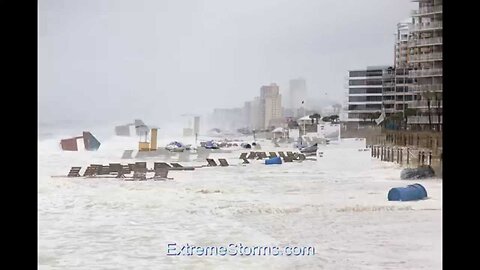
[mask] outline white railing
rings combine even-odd
[[[442,91],[443,89],[443,85],[441,84],[430,84],[426,85],[410,85],[408,90],[420,92],[431,91]]]
[[[443,54],[439,52],[435,53],[431,53],[415,55],[411,55],[410,57],[410,61],[421,61],[438,60],[442,60],[443,56]]]
[[[421,70],[413,70],[409,71],[409,76],[413,77],[417,77],[434,76],[442,76],[443,72],[443,69],[425,69]]]
[[[443,38],[441,37],[436,37],[434,38],[418,39],[410,40],[409,43],[410,46],[420,46],[425,45],[442,44],[443,42]]]
[[[420,15],[432,13],[439,13],[443,11],[443,6],[441,5],[437,5],[439,6],[424,7],[420,8],[417,10],[413,10],[412,13],[413,16],[418,15]]]
[[[411,27],[411,31],[417,31],[428,30],[438,28],[443,28],[443,23],[441,22],[434,22],[426,24],[422,24],[412,25]]]
[[[412,102],[410,107],[421,108],[428,108],[428,102],[425,100],[418,100],[413,102]],[[430,103],[430,108],[434,110],[435,109],[439,107],[443,108],[443,104],[442,100],[439,101],[435,100],[431,100]]]

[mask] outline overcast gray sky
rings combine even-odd
[[[309,96],[318,98],[327,96],[330,100],[343,101],[348,70],[362,68],[368,65],[393,64],[394,38],[397,23],[409,17],[410,11],[418,5],[408,0],[40,0],[38,23],[38,86],[39,120],[45,122],[84,119],[113,120],[141,118],[164,120],[186,113],[199,114],[209,112],[216,107],[238,107],[258,94],[261,85],[277,82],[282,92],[287,91],[289,79],[299,77],[306,78]]]

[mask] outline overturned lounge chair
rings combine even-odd
[[[91,164],[91,165],[87,167],[83,175],[85,177],[91,177],[96,175],[99,169],[98,166],[103,166],[101,165]]]
[[[79,177],[81,176],[79,172],[80,172],[81,168],[82,167],[71,167],[71,168],[67,176],[68,177]]]
[[[250,152],[250,153],[247,158],[248,159],[254,159],[256,156],[256,152]]]
[[[121,178],[126,177],[123,175],[130,172],[128,171],[127,173],[124,166],[119,163],[110,163],[109,165],[110,169],[110,173],[116,173],[116,178]],[[127,168],[128,168],[128,164],[126,167]]]
[[[220,166],[225,167],[229,166],[229,165],[226,159],[218,159],[218,160],[220,164]]]
[[[168,177],[169,169],[165,168],[157,168],[156,170],[155,168],[155,173],[152,179],[155,180],[173,180],[173,178],[170,178]]]
[[[273,158],[278,157],[276,153],[277,152],[269,152],[269,158]]]
[[[136,162],[135,165],[133,172],[134,172],[133,176],[133,180],[146,180],[146,175],[147,171],[146,162]]]
[[[257,158],[258,160],[265,159],[267,158],[267,154],[264,152],[257,152],[257,156],[259,158]]]
[[[209,167],[218,166],[216,162],[215,163],[214,159],[210,159],[208,158],[206,159]]]
[[[170,163],[171,167],[172,166],[169,170],[193,170],[196,169],[192,166],[182,166],[181,164],[177,163]]]

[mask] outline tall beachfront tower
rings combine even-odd
[[[268,86],[262,86],[260,90],[261,111],[263,120],[263,128],[267,129],[269,127],[273,125],[276,126],[282,121],[283,112],[281,104],[281,96],[279,92],[279,85],[273,83]]]
[[[443,32],[443,23],[442,0],[413,0],[419,3],[419,9],[412,12],[413,24],[410,30],[411,34],[411,38],[409,42],[409,58],[408,62],[412,69],[408,75],[414,80],[408,89],[415,94],[415,100],[410,107],[418,110],[417,116],[412,116],[408,118],[409,125],[421,128],[429,126],[441,130],[442,117],[443,83],[443,44],[442,40]]]

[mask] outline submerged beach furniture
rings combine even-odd
[[[136,180],[146,180],[146,175],[147,171],[146,162],[136,162],[134,168],[133,172],[134,170],[133,179]]]
[[[218,159],[218,160],[220,164],[220,166],[224,167],[229,166],[229,165],[226,159]]]
[[[212,159],[208,159],[207,157],[206,161],[207,159],[208,166],[218,166],[216,162]]]
[[[80,173],[79,173],[81,169],[81,167],[71,167],[71,168],[67,176],[68,177],[80,177]]]
[[[391,201],[408,201],[425,199],[427,196],[427,192],[425,188],[420,184],[416,183],[417,184],[409,185],[406,187],[398,187],[390,189],[388,193],[388,200]]]
[[[171,180],[174,178],[168,178],[168,176],[169,170],[166,168],[157,168],[156,170],[155,168],[155,173],[153,177],[153,180],[167,180],[167,179]]]
[[[267,159],[266,158],[265,163],[266,165],[277,164],[282,164],[282,161],[280,157],[275,157]]]
[[[269,158],[271,159],[272,158],[276,158],[277,156],[276,152],[269,152]]]
[[[424,178],[433,177],[435,174],[434,170],[429,166],[427,165],[428,166],[423,166],[416,168],[406,168],[401,171],[400,179],[420,179]]]

